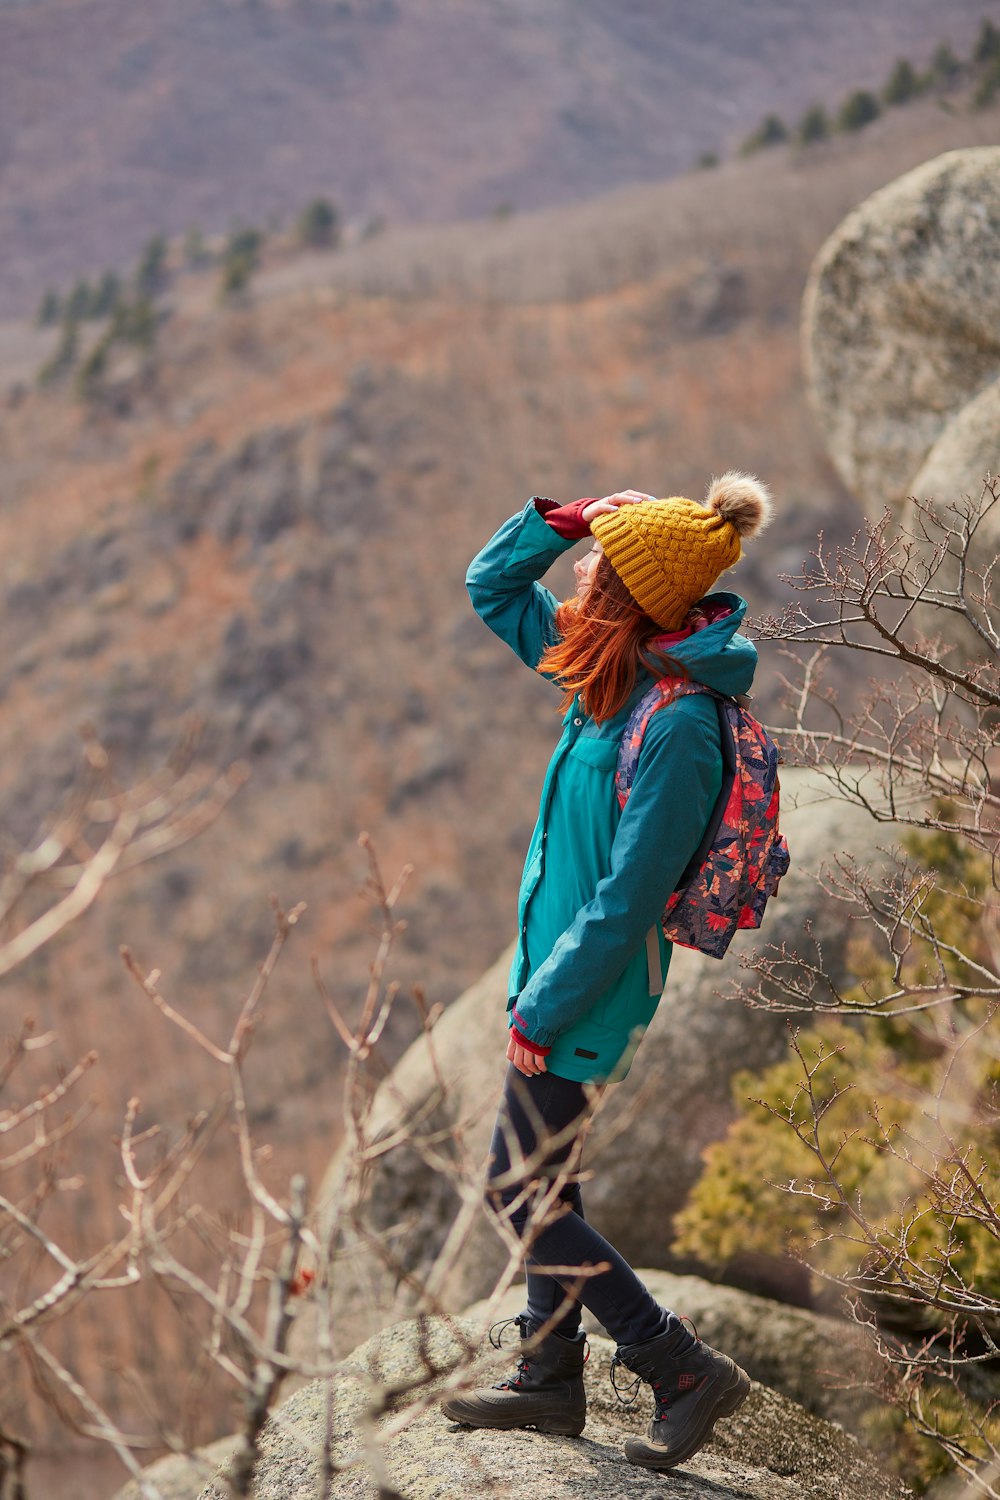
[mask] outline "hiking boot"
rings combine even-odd
[[[532,1427],[544,1433],[579,1436],[586,1421],[586,1400],[582,1371],[587,1356],[586,1339],[581,1331],[573,1340],[551,1332],[531,1347],[526,1347],[534,1335],[525,1313],[496,1325],[489,1332],[494,1347],[501,1348],[503,1330],[512,1323],[519,1328],[522,1344],[515,1375],[491,1387],[457,1395],[442,1403],[441,1411],[453,1421],[470,1427],[505,1429]]]
[[[656,1403],[647,1438],[627,1438],[624,1453],[631,1463],[657,1470],[670,1469],[691,1457],[709,1439],[715,1421],[736,1411],[751,1390],[747,1374],[728,1357],[697,1340],[688,1348],[690,1336],[685,1328],[679,1328],[648,1341],[618,1347],[612,1363],[611,1376],[616,1393],[625,1405],[630,1401],[620,1393],[614,1377],[617,1365],[624,1365],[639,1377],[631,1388],[630,1400],[634,1400],[641,1382],[651,1385]]]

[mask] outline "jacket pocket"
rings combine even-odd
[[[574,743],[568,752],[570,756],[596,769],[613,773],[617,764],[619,745],[618,739],[585,737],[581,735]]]

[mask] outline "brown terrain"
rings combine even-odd
[[[217,234],[234,222],[288,221],[316,192],[330,194],[348,216],[379,214],[394,222],[433,222],[488,214],[503,204],[522,210],[548,207],[684,171],[706,150],[728,157],[768,111],[795,122],[814,101],[834,109],[849,89],[881,87],[898,55],[922,68],[940,41],[966,56],[983,16],[997,17],[997,0],[900,0],[710,0],[296,0],[0,0],[0,316],[32,312],[45,286],[129,262],[152,232],[179,234],[191,223]]]
[[[209,1065],[157,1016],[122,970],[116,948],[127,941],[144,967],[160,967],[166,994],[221,1039],[270,941],[269,893],[309,908],[273,983],[248,1070],[256,1135],[274,1148],[267,1174],[278,1192],[296,1167],[315,1185],[339,1133],[340,1048],[312,986],[310,954],[349,1013],[362,996],[374,943],[356,834],[370,830],[387,874],[414,863],[394,975],[445,1005],[481,973],[507,939],[536,790],[557,726],[553,691],[519,666],[472,617],[462,583],[467,560],[501,520],[534,492],[566,498],[633,485],[661,493],[700,493],[710,473],[734,465],[762,473],[779,499],[775,528],[735,580],[764,611],[784,597],[776,575],[797,568],[819,531],[843,539],[860,516],[828,465],[805,400],[796,327],[806,268],[824,237],[865,194],[941,150],[1000,139],[1000,114],[925,101],[887,116],[859,137],[764,155],[554,211],[476,223],[393,231],[333,256],[272,248],[243,306],[219,307],[213,273],[177,275],[161,298],[163,318],[152,358],[113,364],[101,400],[82,405],[67,388],[29,389],[24,375],[48,353],[53,335],[20,327],[0,379],[0,550],[5,561],[0,604],[0,807],[6,831],[29,840],[70,787],[79,761],[77,725],[93,721],[127,779],[160,762],[192,710],[206,723],[200,754],[219,765],[246,759],[252,780],[209,832],[179,852],[119,879],[84,920],[3,985],[4,1029],[29,1013],[60,1040],[35,1063],[38,1078],[96,1046],[92,1114],[66,1148],[65,1173],[84,1173],[86,1185],[54,1201],[47,1227],[79,1250],[117,1232],[116,1134],[130,1094],[171,1139],[218,1087]],[[132,1365],[199,1442],[235,1426],[235,1406],[205,1400],[185,1313],[164,1294],[90,1302],[51,1337],[124,1421],[142,1421],[119,1368]],[[106,1495],[120,1471],[107,1457],[77,1456],[28,1391],[5,1402],[6,1425],[31,1423],[41,1450],[33,1470],[46,1497]],[[237,1197],[226,1143],[204,1165],[215,1209],[223,1219]],[[405,1004],[384,1047],[390,1062],[414,1034]],[[777,663],[764,661],[759,688],[765,708],[777,703]],[[13,12],[28,27],[42,2]]]

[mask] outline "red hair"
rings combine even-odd
[[[601,557],[591,586],[585,597],[566,600],[559,607],[555,618],[560,639],[544,651],[537,669],[550,675],[564,691],[561,707],[565,710],[578,693],[587,716],[600,723],[612,718],[624,705],[635,686],[640,665],[657,677],[687,677],[685,670],[664,651],[653,648],[650,642],[664,630],[637,604],[605,556]]]

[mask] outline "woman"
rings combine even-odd
[[[564,730],[546,774],[519,895],[519,942],[510,977],[508,1072],[492,1145],[488,1199],[527,1242],[527,1309],[516,1318],[523,1348],[516,1375],[496,1386],[456,1397],[443,1405],[444,1414],[465,1425],[579,1434],[585,1424],[583,1305],[618,1343],[615,1360],[652,1387],[656,1405],[647,1438],[626,1441],[628,1460],[653,1469],[670,1469],[703,1446],[717,1418],[732,1413],[746,1397],[750,1380],[737,1365],[693,1336],[672,1311],[660,1307],[617,1251],[585,1221],[575,1164],[594,1087],[623,1077],[658,1004],[671,953],[658,917],[702,839],[722,785],[722,762],[716,705],[709,694],[684,694],[653,715],[646,729],[629,798],[620,811],[614,777],[622,735],[632,708],[658,678],[688,678],[730,696],[751,686],[757,651],[738,631],[747,606],[735,593],[709,593],[721,573],[740,559],[742,539],[756,535],[770,516],[769,492],[754,478],[733,471],[710,485],[705,506],[681,497],[659,500],[633,490],[562,507],[538,496],[499,530],[470,566],[467,582],[475,610],[524,662],[563,689]],[[587,534],[594,546],[576,565],[576,597],[560,605],[539,580],[556,558]],[[531,1215],[546,1181],[557,1184],[560,1212]]]

